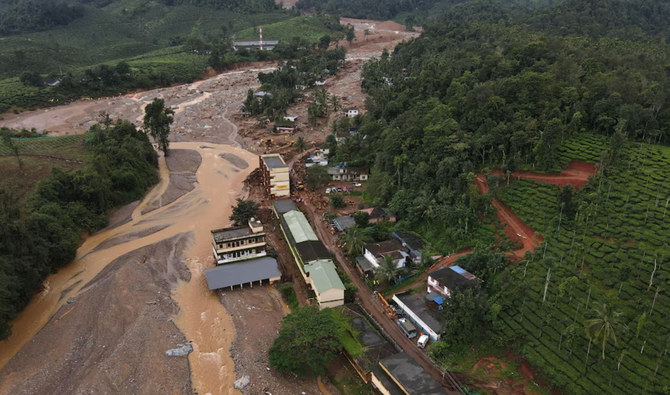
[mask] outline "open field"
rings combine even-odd
[[[63,170],[73,170],[82,166],[84,157],[84,135],[77,135],[73,136],[31,138],[27,139],[14,140],[13,144],[18,148],[20,165],[10,148],[0,141],[0,173],[14,176],[4,176],[0,178],[0,187],[7,187],[17,194],[18,198],[24,202],[35,187],[39,180],[46,177],[54,166]]]

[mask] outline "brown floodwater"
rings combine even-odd
[[[203,268],[215,266],[211,248],[210,229],[228,225],[231,206],[241,193],[244,179],[256,168],[257,159],[253,153],[228,145],[207,144],[204,148],[197,142],[171,143],[171,148],[196,150],[202,157],[202,163],[196,174],[197,182],[194,189],[167,205],[147,213],[141,214],[147,202],[157,199],[168,189],[169,175],[164,158],[160,160],[160,182],[152,188],[133,212],[130,221],[117,227],[102,231],[87,238],[78,250],[74,261],[46,279],[42,290],[13,322],[12,336],[0,343],[0,370],[32,338],[67,301],[86,291],[87,284],[111,262],[126,253],[188,231],[192,232],[193,238],[187,250],[182,252],[191,273],[191,281],[181,281],[175,285],[172,295],[180,309],[175,322],[188,341],[192,341],[194,351],[189,356],[193,389],[201,394],[218,394],[233,393],[234,368],[229,349],[235,334],[232,320],[213,292],[209,291],[204,279]],[[104,241],[127,234],[140,232],[151,228],[162,229],[157,232],[106,248],[95,249]],[[237,155],[250,165],[245,169],[240,169],[221,157],[221,155]]]

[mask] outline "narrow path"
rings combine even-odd
[[[492,200],[493,207],[496,208],[496,214],[498,218],[504,225],[504,229],[507,236],[512,240],[522,244],[522,248],[507,253],[508,256],[515,259],[522,259],[527,251],[532,251],[540,245],[543,239],[535,233],[535,231],[527,225],[510,209],[495,197]],[[483,175],[477,175],[475,181],[479,194],[489,193],[489,187],[487,182]]]
[[[387,335],[397,344],[429,374],[439,383],[443,383],[443,372],[433,364],[424,350],[418,348],[413,340],[406,337],[401,331],[398,325],[387,317],[381,302],[369,289],[361,278],[360,274],[338,246],[337,236],[330,233],[327,221],[318,215],[314,206],[309,202],[305,200],[305,211],[319,238],[334,255],[339,266],[347,273],[358,290],[356,294],[356,300],[374,319],[382,328]],[[457,390],[451,387],[452,392]]]
[[[596,174],[597,170],[596,166],[590,163],[579,161],[572,161],[568,166],[559,173],[539,173],[527,171],[517,171],[510,174],[512,178],[520,179],[520,178],[533,180],[560,186],[570,185],[575,188],[578,189],[586,185],[591,177]],[[502,177],[503,175],[499,168],[491,172]]]

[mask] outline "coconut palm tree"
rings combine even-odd
[[[399,270],[391,255],[386,255],[381,263],[375,271],[375,277],[379,279],[383,280],[390,284],[394,281],[399,271]]]
[[[617,337],[617,332],[621,329],[626,329],[625,325],[620,323],[619,318],[622,313],[614,311],[606,304],[594,306],[593,311],[595,313],[595,317],[584,322],[586,333],[590,340],[589,344],[593,340],[601,342],[602,350],[602,359],[605,360],[605,348],[608,340],[612,340],[616,346],[618,344]]]
[[[348,255],[352,256],[357,253],[360,253],[364,245],[370,241],[370,238],[367,234],[363,233],[362,229],[357,227],[352,227],[354,228],[349,228],[346,232],[342,234],[341,239],[342,244],[343,244]]]

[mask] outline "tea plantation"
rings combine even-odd
[[[607,175],[599,173],[574,197],[578,205],[574,220],[562,214],[555,186],[534,181],[518,180],[498,190],[498,197],[526,222],[544,236],[545,243],[518,265],[520,284],[516,284],[519,298],[512,308],[501,313],[502,331],[507,339],[516,339],[517,351],[549,377],[550,381],[572,393],[668,393],[670,389],[670,356],[667,352],[670,345],[670,297],[670,213],[667,209],[670,197],[670,147],[635,143],[626,147],[615,169],[610,169]],[[583,160],[597,163],[607,140],[603,136],[585,135],[563,142],[560,154],[561,162],[566,165],[570,160]],[[606,338],[603,360],[603,338],[594,334],[591,343],[585,329],[585,321],[599,317],[593,308],[605,304],[620,315],[612,312],[609,317],[617,341]]]

